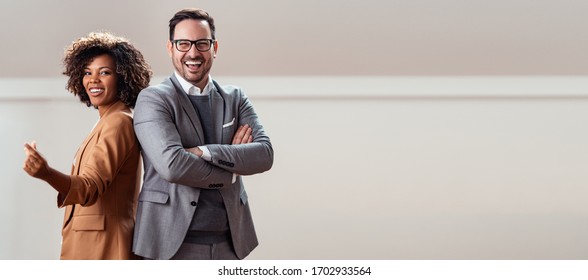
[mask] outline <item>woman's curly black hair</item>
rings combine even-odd
[[[69,77],[66,87],[67,90],[78,96],[81,102],[85,103],[88,107],[92,106],[89,96],[86,92],[83,84],[84,70],[95,57],[105,54],[110,55],[113,59],[116,66],[118,98],[129,107],[134,108],[139,92],[149,85],[152,72],[140,51],[135,48],[127,39],[113,35],[107,32],[94,32],[85,37],[81,38],[75,41],[66,49],[63,63],[65,67],[63,74]]]

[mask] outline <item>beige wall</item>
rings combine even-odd
[[[219,77],[221,81],[238,81],[245,86],[272,140],[275,151],[275,165],[269,172],[245,178],[261,244],[249,259],[588,259],[587,184],[588,133],[585,127],[588,122],[588,78],[561,78],[540,77],[519,79],[490,77],[414,78],[365,78],[361,77],[329,78],[296,77],[267,79]],[[60,81],[30,79],[19,83],[40,86],[37,90],[24,91],[25,97],[8,97],[0,99],[0,129],[3,133],[3,156],[0,161],[4,192],[0,199],[2,231],[0,241],[0,259],[52,259],[58,257],[62,211],[55,208],[55,193],[43,182],[30,178],[20,169],[23,158],[22,143],[35,139],[53,166],[67,173],[76,148],[97,119],[96,112],[81,105],[62,91],[59,96],[47,97],[41,89],[52,88],[55,93]],[[298,95],[291,89],[272,96],[267,90],[267,80],[280,84],[313,84],[312,89]],[[349,89],[355,84],[365,85],[365,89],[355,95]],[[423,84],[430,85],[428,90],[415,91]],[[559,92],[544,91],[551,86]],[[321,79],[332,83],[321,84]]]
[[[261,244],[249,259],[588,259],[587,163],[588,79],[585,30],[588,5],[586,1],[459,1],[253,1],[241,2],[163,1],[104,1],[0,1],[0,62],[0,124],[1,140],[0,174],[4,180],[0,202],[0,259],[58,259],[62,210],[56,208],[55,193],[46,183],[30,178],[22,170],[22,143],[35,139],[53,166],[67,173],[76,149],[97,119],[97,112],[83,106],[65,92],[60,62],[64,45],[95,29],[109,29],[134,41],[154,67],[157,82],[172,71],[164,49],[168,19],[177,9],[198,4],[217,17],[221,49],[212,74],[221,82],[242,85],[253,102],[273,142],[276,155],[274,169],[245,179]],[[351,46],[352,37],[363,41],[356,49]],[[34,38],[37,44],[25,45]]]
[[[587,24],[588,2],[583,0],[396,0],[392,1],[382,0],[295,0],[281,1],[259,0],[246,1],[176,0],[172,1],[108,0],[99,2],[74,0],[34,1],[2,0],[0,4],[0,62],[0,77],[40,76],[45,77],[60,76],[63,48],[76,38],[95,30],[109,30],[128,37],[142,50],[155,69],[156,75],[168,75],[172,70],[164,49],[168,34],[167,23],[176,10],[197,5],[210,11],[216,18],[220,48],[214,71],[218,75],[505,75],[587,75],[588,37],[584,35]]]

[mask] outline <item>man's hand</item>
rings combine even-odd
[[[232,143],[234,145],[251,143],[252,141],[252,134],[251,136],[252,131],[251,127],[248,126],[250,125],[245,124],[238,129],[233,138]],[[199,157],[201,157],[203,153],[203,151],[198,147],[194,147],[192,148],[188,148],[185,150]]]
[[[252,134],[251,136],[252,131],[251,127],[247,124],[244,125],[239,127],[233,138],[232,143],[233,145],[240,144],[244,144],[251,143],[252,141]]]
[[[185,149],[189,152],[199,157],[201,157],[203,153],[201,149],[198,147],[195,147],[191,148]]]

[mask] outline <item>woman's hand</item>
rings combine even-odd
[[[50,168],[45,158],[38,152],[35,140],[30,143],[25,143],[24,147],[25,155],[26,153],[26,158],[24,163],[23,170],[29,174],[30,176],[44,180],[47,180],[51,173]]]
[[[45,181],[51,185],[55,190],[64,195],[69,191],[71,179],[68,175],[62,173],[50,167],[44,157],[38,152],[35,140],[30,143],[25,143],[24,148],[26,158],[24,163],[23,170],[31,176]]]

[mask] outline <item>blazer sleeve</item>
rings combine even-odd
[[[236,145],[226,144],[219,144],[205,145],[211,153],[211,164],[224,169],[230,172],[242,175],[249,175],[261,173],[270,169],[273,164],[273,148],[269,138],[264,129],[249,99],[239,90],[238,109],[239,123],[237,127],[247,124],[252,128],[253,139],[252,143]]]
[[[90,147],[87,147],[80,161],[80,171],[78,175],[71,175],[71,181],[69,190],[66,195],[58,195],[58,206],[62,207],[66,205],[79,204],[86,206],[94,204],[107,189],[113,181],[118,172],[133,150],[138,148],[131,117],[121,112],[108,115],[94,137],[98,137],[94,145]]]
[[[232,179],[233,173],[214,166],[197,156],[189,152],[183,147],[180,135],[174,119],[174,109],[182,110],[179,108],[174,108],[167,99],[162,98],[166,93],[156,91],[152,87],[142,91],[138,98],[134,113],[134,122],[135,132],[140,142],[143,153],[149,160],[156,172],[166,181],[193,187],[208,188],[212,185],[217,186],[230,186]]]

